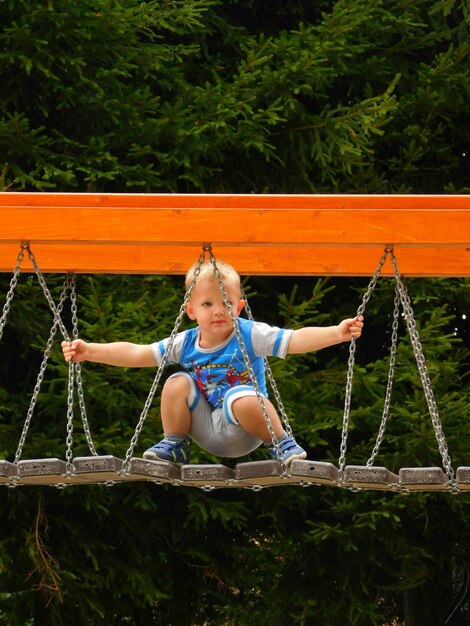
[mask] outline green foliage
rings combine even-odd
[[[467,190],[469,78],[469,16],[465,3],[422,0],[346,0],[305,3],[235,1],[220,3],[211,0],[158,2],[36,2],[4,2],[0,38],[0,146],[3,187],[17,189],[49,189],[97,191],[318,192],[454,192]]]
[[[165,112],[168,92],[179,91],[186,82],[180,68],[185,58],[194,56],[198,46],[186,38],[192,31],[204,30],[201,19],[211,2],[176,0],[164,3],[108,2],[20,2],[3,2],[3,24],[1,35],[0,71],[6,79],[2,81],[2,118],[0,126],[0,142],[6,170],[5,182],[18,188],[103,190],[116,185],[145,191],[162,185],[155,147],[165,153],[162,138],[171,112]]]

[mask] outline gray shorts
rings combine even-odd
[[[262,440],[245,431],[238,423],[232,411],[232,403],[238,398],[250,395],[256,395],[254,388],[248,385],[242,385],[234,387],[228,391],[224,398],[223,408],[214,410],[203,396],[191,376],[185,372],[178,372],[169,377],[182,376],[187,378],[190,386],[189,407],[192,417],[190,436],[200,447],[217,456],[236,458],[243,456],[253,451],[261,445]]]

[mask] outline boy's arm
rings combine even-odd
[[[150,345],[142,345],[126,342],[104,343],[88,343],[80,339],[76,339],[71,342],[63,341],[61,345],[66,362],[72,361],[77,362],[88,361],[101,363],[115,366],[132,367],[146,367],[155,366],[156,364]]]
[[[287,354],[299,354],[324,348],[347,341],[349,341],[353,338],[357,339],[361,335],[363,326],[363,316],[344,320],[336,326],[324,327],[306,327],[293,331],[287,350]]]

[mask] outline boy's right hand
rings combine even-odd
[[[88,346],[86,342],[80,339],[74,339],[72,342],[64,341],[61,344],[62,349],[65,361],[68,362],[81,362],[86,360],[86,355]]]

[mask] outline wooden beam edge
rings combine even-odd
[[[197,260],[202,250],[202,246],[130,246],[114,245],[105,248],[99,245],[78,246],[37,244],[31,247],[37,263],[43,273],[112,274],[147,274],[182,275]],[[372,276],[384,251],[380,246],[367,248],[307,247],[292,246],[281,249],[270,246],[213,246],[214,256],[233,265],[241,275],[304,276]],[[395,253],[400,271],[404,276],[439,277],[470,277],[470,249],[450,248],[433,249],[425,248],[395,247]],[[11,273],[16,262],[20,246],[16,244],[0,244],[0,272]],[[393,269],[389,258],[381,271],[383,276],[393,276]],[[31,273],[33,268],[26,254],[21,267],[22,272]]]

